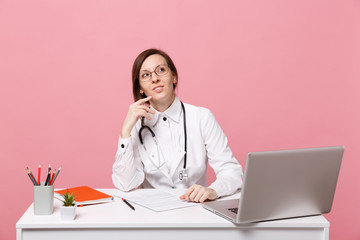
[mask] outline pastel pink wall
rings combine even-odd
[[[15,239],[15,224],[32,201],[32,186],[24,170],[27,165],[35,172],[37,164],[58,168],[61,164],[63,170],[56,183],[57,188],[84,185],[101,188],[112,188],[111,171],[122,121],[132,100],[130,75],[133,59],[144,49],[154,47],[167,51],[176,63],[180,76],[178,95],[183,101],[211,109],[228,137],[230,146],[238,160],[245,166],[246,154],[251,151],[341,145],[346,147],[332,212],[325,217],[331,222],[330,239],[360,239],[359,203],[360,199],[359,154],[360,132],[360,2],[355,0],[249,1],[129,1],[72,1],[19,1],[1,0],[0,5],[0,155],[1,163],[0,186],[0,239]],[[215,178],[210,170],[209,182]]]

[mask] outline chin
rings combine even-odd
[[[173,101],[173,100],[175,96],[176,95],[170,95],[170,96],[167,94],[159,93],[155,93],[157,94],[150,95],[152,96],[151,100],[154,101],[160,102],[165,101]]]

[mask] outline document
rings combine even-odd
[[[168,191],[160,189],[139,189],[129,192],[123,192],[118,190],[114,195],[115,197],[124,198],[128,201],[141,206],[157,212],[166,211],[181,208],[194,206],[198,205],[196,203],[188,202],[179,198],[179,195],[177,195]]]

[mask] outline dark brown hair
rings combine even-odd
[[[142,65],[146,58],[152,55],[158,54],[165,58],[166,61],[172,73],[176,78],[177,80],[175,84],[174,85],[174,90],[175,90],[177,83],[178,79],[178,75],[177,70],[171,58],[164,51],[157,49],[151,48],[153,49],[148,49],[139,54],[137,58],[135,60],[133,64],[132,73],[133,94],[134,100],[137,101],[142,98],[145,97],[140,94],[140,92],[139,73]]]

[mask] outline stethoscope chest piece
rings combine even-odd
[[[186,180],[188,177],[188,175],[186,169],[184,169],[180,171],[179,176],[180,181]]]

